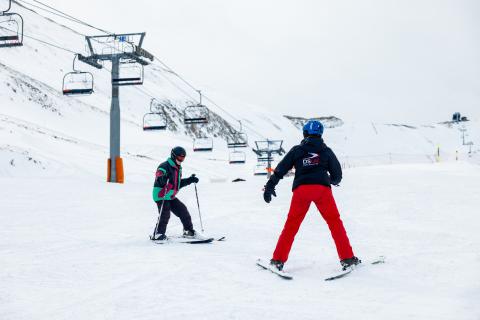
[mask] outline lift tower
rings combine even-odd
[[[110,157],[108,160],[108,167],[107,182],[124,183],[123,162],[120,156],[120,107],[119,92],[120,86],[131,85],[139,85],[143,84],[143,67],[151,63],[147,60],[154,61],[154,56],[141,47],[146,33],[128,33],[126,34],[115,34],[95,36],[86,36],[86,40],[90,56],[85,56],[79,55],[77,59],[99,69],[103,67],[102,62],[108,61],[112,62],[111,73],[112,93],[110,115]]]

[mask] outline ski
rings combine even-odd
[[[196,244],[201,244],[210,243],[214,241],[215,240],[214,238],[196,239],[192,238],[174,237],[170,237],[165,240],[153,240],[150,236],[150,240],[156,244],[164,244],[175,243]]]
[[[258,260],[257,258],[256,264],[266,270],[270,270],[273,273],[284,279],[290,280],[293,279],[293,276],[289,273],[282,270],[279,270],[275,268],[271,265],[269,261],[266,261],[260,258]]]
[[[372,265],[381,264],[385,263],[385,257],[383,256],[379,256],[379,257],[375,259],[364,264],[365,263],[363,263],[349,267],[345,270],[343,270],[336,274],[329,277],[325,278],[325,281],[330,281],[342,278],[348,275],[358,268],[368,265]]]

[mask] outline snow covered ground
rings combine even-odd
[[[89,179],[0,178],[2,197],[0,204],[0,254],[2,258],[0,278],[0,319],[36,319],[220,319],[459,319],[478,319],[480,315],[480,245],[479,192],[480,167],[462,162],[450,163],[364,167],[346,170],[344,182],[334,193],[356,254],[365,260],[381,255],[387,256],[386,264],[362,268],[345,279],[329,282],[322,280],[340,267],[327,227],[315,209],[310,210],[299,232],[286,268],[296,277],[293,281],[285,281],[254,265],[257,257],[270,257],[285,218],[289,203],[291,178],[283,179],[278,188],[278,197],[269,205],[264,203],[260,193],[265,178],[253,177],[242,183],[212,183],[201,179],[198,188],[205,231],[211,235],[227,237],[227,241],[204,245],[154,245],[148,239],[157,218],[155,205],[150,199],[151,180],[120,185]],[[199,229],[194,190],[190,186],[178,195],[191,210],[195,226]],[[177,234],[182,231],[177,217],[172,217],[167,233]]]

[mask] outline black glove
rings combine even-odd
[[[187,179],[189,180],[189,184],[193,183],[197,183],[199,182],[199,178],[195,176],[197,175],[193,174]]]
[[[264,191],[264,195],[263,193],[264,201],[269,204],[272,199],[272,195],[276,197],[276,193],[274,188],[269,187],[265,186]]]

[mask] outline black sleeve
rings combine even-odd
[[[329,152],[328,171],[330,175],[330,180],[331,184],[336,185],[337,185],[341,182],[342,178],[342,171],[341,166],[333,151],[329,149]]]
[[[295,159],[296,159],[296,155],[298,150],[298,146],[295,146],[289,151],[279,163],[275,169],[272,175],[268,181],[266,185],[267,188],[274,188],[278,184],[279,180],[283,178],[287,172],[293,168]]]
[[[192,182],[190,178],[183,178],[185,179],[181,179],[180,182],[180,189],[191,184]]]

